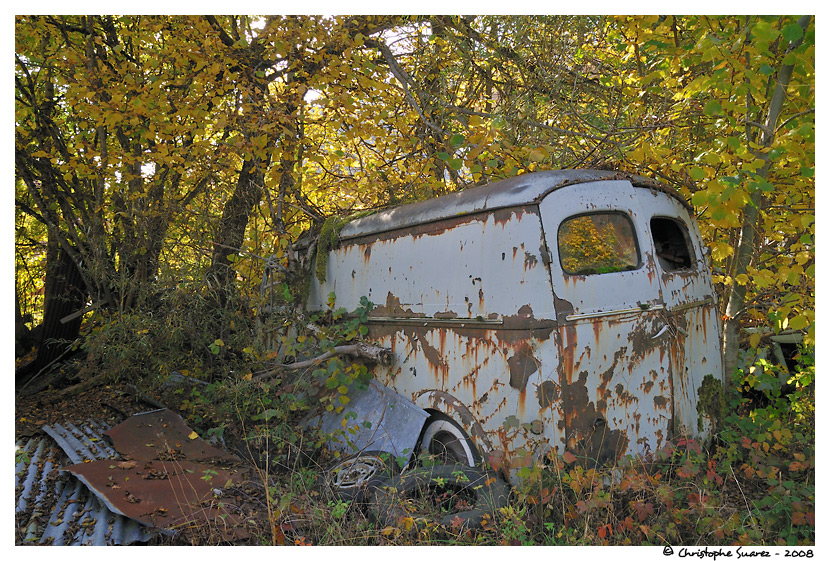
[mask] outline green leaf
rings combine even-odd
[[[775,69],[767,64],[762,64],[759,70],[760,73],[766,76],[768,76],[773,74],[777,71]]]
[[[703,111],[705,115],[710,116],[718,115],[722,113],[722,108],[720,103],[715,100],[710,101],[704,106]]]
[[[723,207],[719,207],[712,211],[712,219],[717,221],[725,219],[728,215],[727,211]]]
[[[280,411],[275,409],[267,409],[256,417],[262,420],[267,421],[276,416],[280,415]]]
[[[692,204],[696,206],[702,206],[708,203],[708,192],[704,190],[695,192],[691,199]]]
[[[750,188],[754,190],[756,189],[765,192],[770,192],[774,191],[775,187],[770,183],[766,181],[762,181],[758,182],[750,182]]]
[[[793,23],[788,25],[782,30],[782,34],[785,39],[790,42],[794,42],[797,41],[803,37],[803,28],[797,23]]]
[[[705,171],[701,168],[697,166],[692,166],[689,171],[689,174],[692,179],[696,181],[700,181],[706,177]]]
[[[450,142],[451,145],[456,148],[464,144],[466,139],[463,135],[459,134],[455,134],[455,135],[451,137]]]
[[[503,427],[507,429],[513,428],[517,428],[520,426],[520,422],[516,416],[510,415],[504,419],[503,423]]]

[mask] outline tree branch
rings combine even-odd
[[[376,47],[383,55],[393,74],[401,85],[405,96],[407,100],[427,127],[443,137],[445,132],[437,125],[428,119],[424,113],[418,101],[416,101],[411,92],[409,87],[413,82],[411,78],[399,64],[394,55],[383,40],[367,40],[365,44]],[[417,92],[419,99],[422,99],[421,93]]]
[[[273,370],[258,375],[257,378],[265,378],[277,373],[280,369],[289,370],[298,370],[319,365],[323,362],[333,357],[345,355],[360,358],[370,362],[387,366],[391,365],[394,357],[392,351],[388,348],[376,346],[363,342],[358,342],[353,344],[336,346],[331,350],[324,353],[314,358],[298,362],[287,364],[280,364]]]

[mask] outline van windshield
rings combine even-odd
[[[603,274],[638,269],[640,261],[633,225],[627,216],[619,213],[596,213],[571,217],[561,223],[558,233],[558,248],[562,269],[569,274],[580,275]]]

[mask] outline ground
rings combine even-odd
[[[43,390],[33,395],[24,395],[17,398],[15,404],[15,438],[34,436],[43,425],[62,424],[92,419],[113,426],[134,414],[158,408],[135,396],[135,392],[125,384],[119,385],[104,385],[91,388],[87,391],[74,394],[61,390]]]

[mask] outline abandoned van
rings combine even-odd
[[[376,367],[374,379],[422,413],[391,423],[394,407],[385,412],[385,424],[418,440],[413,449],[448,454],[451,460],[472,466],[483,461],[507,474],[551,454],[569,453],[596,462],[612,461],[628,454],[649,456],[677,436],[707,437],[713,423],[698,406],[698,391],[707,375],[723,380],[715,295],[700,235],[688,204],[675,192],[643,178],[607,171],[569,170],[532,173],[418,203],[390,209],[349,222],[328,257],[325,281],[312,280],[308,309],[323,310],[332,292],[339,308],[356,309],[363,295],[375,304],[369,315],[369,341],[393,350],[393,365]],[[412,453],[410,446],[393,454]]]

